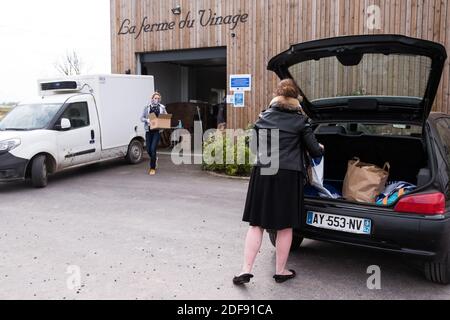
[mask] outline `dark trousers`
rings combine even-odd
[[[147,151],[150,157],[150,168],[152,169],[156,169],[157,155],[157,148],[159,144],[160,138],[160,132],[158,131],[149,131],[151,132],[146,132],[146,141]]]

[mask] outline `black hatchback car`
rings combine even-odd
[[[298,248],[304,238],[377,249],[418,258],[422,261],[426,278],[436,283],[449,284],[450,278],[450,115],[431,112],[447,56],[445,47],[437,43],[398,35],[368,35],[332,38],[297,44],[269,61],[268,69],[275,72],[281,79],[293,78],[301,90],[304,110],[314,124],[317,138],[325,147],[324,183],[338,190],[342,187],[346,174],[348,161],[357,156],[363,161],[381,166],[388,161],[391,167],[389,181],[393,183],[401,181],[413,184],[415,189],[389,205],[351,202],[343,198],[335,199],[322,198],[314,194],[305,193],[305,208],[300,229],[295,231],[292,249]],[[275,243],[276,233],[269,231],[272,243]]]

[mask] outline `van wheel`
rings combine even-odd
[[[290,250],[291,252],[299,249],[304,239],[304,238],[294,233]],[[277,233],[276,231],[269,231],[269,237],[271,242],[274,247],[276,247],[276,243]]]
[[[46,162],[46,156],[42,155],[41,155],[35,158],[32,163],[31,172],[31,179],[33,187],[38,188],[43,188],[47,186],[48,180],[48,174]]]
[[[137,164],[141,162],[143,158],[143,147],[142,143],[138,140],[133,140],[130,144],[128,148],[128,151],[126,156],[126,160],[131,164]]]
[[[425,262],[424,268],[425,276],[428,280],[435,283],[442,284],[446,285],[450,283],[450,274],[449,253],[443,260],[439,261]]]

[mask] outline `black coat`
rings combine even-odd
[[[304,152],[307,151],[311,157],[315,158],[323,156],[323,151],[316,139],[310,124],[309,119],[302,114],[298,108],[292,108],[292,106],[285,106],[278,104],[272,104],[270,108],[262,113],[259,120],[255,124],[255,128],[260,138],[261,129],[279,129],[279,169],[298,171],[305,173]],[[261,163],[259,155],[256,167],[269,167],[270,165]],[[268,130],[269,138],[271,130]],[[270,146],[268,149],[270,155]]]

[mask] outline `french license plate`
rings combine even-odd
[[[319,228],[326,229],[344,232],[357,234],[370,235],[372,228],[372,221],[368,219],[357,218],[353,217],[325,214],[326,213],[311,212],[307,212],[307,224]]]

